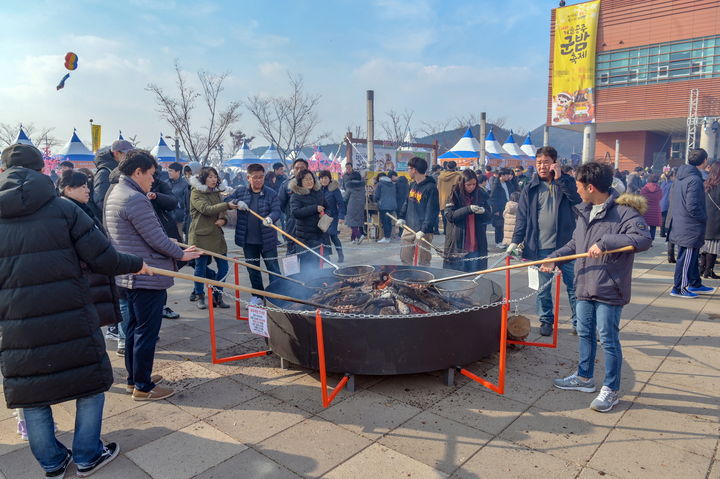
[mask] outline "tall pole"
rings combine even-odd
[[[543,146],[550,146],[549,133],[549,125],[545,125],[543,131]]]
[[[486,160],[485,139],[487,135],[487,125],[486,112],[480,112],[480,129],[479,136],[480,152],[479,163],[478,167],[481,168],[485,166]]]
[[[590,123],[585,125],[584,130],[583,138],[583,142],[582,163],[585,164],[594,161],[595,153],[596,127],[596,123]]]
[[[615,160],[614,164],[615,170],[619,170],[620,152],[620,140],[616,138],[615,147]]]
[[[179,143],[178,132],[176,129],[174,139],[174,145],[176,162],[180,162],[179,149]]]
[[[368,163],[368,167],[369,171],[375,171],[374,137],[374,90],[367,90],[367,145]]]

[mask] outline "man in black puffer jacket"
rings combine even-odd
[[[117,167],[119,163],[133,147],[132,143],[126,140],[115,140],[110,148],[104,148],[98,151],[97,155],[94,161],[96,169],[93,179],[93,191],[91,191],[91,198],[100,210],[99,218],[102,220],[102,210],[107,192],[110,186],[110,174]]]
[[[90,287],[81,267],[81,260],[94,272],[109,275],[147,272],[143,261],[136,256],[118,253],[89,217],[76,205],[58,197],[51,180],[40,172],[44,165],[41,152],[30,145],[15,144],[2,153],[2,172],[0,176],[0,364],[4,381],[4,393],[8,408],[23,408],[31,450],[47,474],[61,476],[74,458],[80,478],[88,475],[117,456],[119,449],[116,443],[103,445],[100,438],[104,393],[113,383],[113,373],[99,326],[98,314],[91,300]],[[55,439],[51,405],[77,399],[76,428],[72,453]]]

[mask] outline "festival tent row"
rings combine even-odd
[[[511,167],[521,166],[526,168],[534,163],[534,149],[529,133],[526,139],[522,149],[515,141],[512,131],[504,144],[500,145],[491,129],[485,139],[485,148],[486,164],[495,167]],[[459,167],[474,167],[480,159],[480,144],[473,135],[469,127],[465,133],[451,149],[438,158],[440,162],[455,161]]]
[[[95,155],[85,145],[78,136],[75,129],[70,140],[54,157],[54,159],[61,162],[64,161],[68,161],[72,162],[75,168],[94,168],[95,166],[93,162]]]

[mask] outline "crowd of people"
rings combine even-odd
[[[605,352],[605,376],[601,391],[590,407],[605,412],[617,405],[622,357],[618,331],[622,307],[629,302],[633,255],[648,249],[658,233],[668,244],[668,261],[676,265],[671,296],[690,299],[715,290],[701,282],[701,278],[718,279],[713,269],[720,251],[720,162],[708,163],[705,150],[691,150],[687,164],[658,171],[640,168],[623,173],[596,161],[578,167],[562,166],[553,146],[538,148],[535,164],[530,168],[459,169],[454,161],[432,167],[420,156],[408,160],[407,173],[381,172],[368,183],[350,162],[338,179],[329,171],[310,172],[306,159],[294,159],[288,176],[283,163],[274,164],[270,172],[261,164],[250,164],[244,174],[232,174],[198,164],[171,163],[164,172],[153,156],[122,139],[97,154],[94,172],[63,163],[47,177],[41,152],[32,146],[17,144],[3,150],[0,180],[0,353],[7,406],[18,409],[18,432],[29,440],[32,452],[49,477],[58,477],[73,460],[83,478],[117,457],[119,445],[100,442],[104,395],[114,380],[100,326],[109,326],[106,337],[118,340],[116,353],[125,359],[127,393],[135,402],[165,399],[174,393],[152,369],[162,319],[179,317],[167,304],[167,290],[174,285],[171,276],[153,274],[153,268],[176,270],[187,265],[200,278],[223,280],[228,273],[227,244],[224,228],[234,221],[234,240],[248,263],[280,274],[278,246],[285,240],[288,255],[297,255],[301,272],[321,267],[316,257],[293,242],[278,237],[277,227],[340,264],[346,259],[340,235],[343,226],[350,229],[350,242],[361,245],[369,236],[368,202],[373,202],[380,227],[377,243],[399,241],[401,263],[430,265],[433,251],[429,246],[443,227],[443,267],[466,271],[485,270],[490,246],[525,260],[550,259],[587,251],[588,258],[544,264],[538,273],[541,285],[549,282],[558,267],[569,300],[573,333],[580,338],[580,360],[576,374],[554,381],[558,388],[592,392],[597,337]],[[77,419],[72,451],[56,440],[51,405],[76,399]],[[554,307],[550,288],[542,288],[535,300],[541,335],[553,335]],[[196,282],[189,298],[199,309],[228,307],[220,287],[207,297],[204,283]],[[250,285],[261,292],[266,286],[260,272],[248,268]],[[610,254],[604,252],[630,246],[633,250]],[[488,243],[488,227],[493,227],[493,242]],[[250,303],[264,304],[259,294]]]

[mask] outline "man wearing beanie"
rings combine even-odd
[[[89,282],[81,267],[83,261],[92,272],[107,275],[134,273],[147,274],[147,268],[140,257],[118,253],[86,214],[72,202],[59,198],[51,179],[39,171],[45,166],[41,152],[32,145],[14,144],[2,151],[0,171],[0,304],[0,358],[4,379],[4,394],[8,408],[23,408],[31,451],[48,477],[62,477],[72,460],[77,464],[77,476],[86,477],[115,458],[120,450],[116,443],[103,444],[100,439],[104,394],[112,385],[113,373],[99,325],[99,317],[91,299]],[[76,399],[76,428],[71,451],[55,438],[53,415],[50,405]]]

